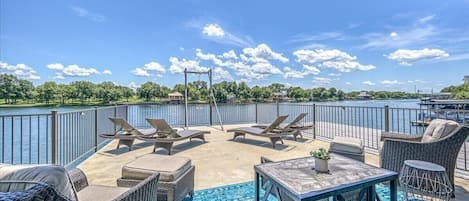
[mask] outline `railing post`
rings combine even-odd
[[[98,107],[95,107],[94,114],[94,140],[95,152],[99,151],[98,150]]]
[[[54,109],[51,113],[51,127],[52,125],[51,132],[51,153],[51,163],[53,164],[57,164],[57,155],[58,157],[57,148],[57,136],[58,132],[57,111],[55,110]]]
[[[313,118],[313,139],[316,139],[316,104],[313,104],[313,112],[312,110]]]
[[[386,105],[384,107],[384,121],[385,125],[384,126],[384,130],[385,132],[389,132],[389,107],[390,106]]]
[[[127,103],[125,105],[125,112],[126,112],[124,117],[125,117],[126,120],[129,121],[129,107]]]
[[[256,101],[255,106],[255,122],[257,125],[258,121],[258,104]]]
[[[277,117],[281,116],[280,115],[279,110],[279,99],[277,99],[276,104],[276,109]]]
[[[114,104],[114,118],[118,117],[117,116],[117,104]],[[116,132],[117,126],[116,128],[116,124],[114,124],[114,132]],[[97,123],[96,125],[98,125]]]

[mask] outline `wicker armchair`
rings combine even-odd
[[[121,194],[116,198],[112,199],[112,201],[157,201],[157,186],[159,178],[159,173],[155,173],[139,183],[137,185],[130,188]],[[101,188],[113,189],[112,188],[116,189],[121,187],[109,187],[88,185],[88,182],[85,174],[79,169],[73,169],[69,171],[70,178],[77,192],[79,199],[81,196],[79,195],[85,191],[87,192],[91,192],[92,196],[97,196],[95,192],[103,193],[110,192],[105,189]],[[96,188],[93,190],[87,190],[91,188],[91,189]]]
[[[444,166],[454,187],[454,173],[458,154],[469,133],[469,127],[465,126],[459,126],[448,135],[435,141],[429,142],[421,142],[422,137],[413,137],[401,134],[383,133],[382,136],[383,143],[380,152],[380,163],[381,167],[398,172],[400,172],[402,166],[405,160],[420,160],[435,163]]]

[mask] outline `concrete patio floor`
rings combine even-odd
[[[239,138],[235,141],[232,140],[232,133],[227,133],[220,130],[219,127],[191,127],[191,129],[207,130],[211,131],[211,134],[206,135],[207,143],[203,143],[196,139],[190,142],[188,140],[175,143],[172,155],[186,157],[191,159],[196,168],[195,177],[195,189],[197,190],[219,186],[243,182],[252,181],[254,176],[253,165],[259,164],[261,155],[273,160],[280,160],[308,156],[310,151],[329,146],[327,142],[317,140],[307,139],[296,142],[292,139],[284,140],[285,145],[277,145],[277,149],[273,149],[268,139],[247,135],[245,139]],[[113,141],[97,153],[93,155],[78,166],[81,169],[85,172],[89,180],[90,184],[96,184],[112,186],[116,186],[116,179],[121,176],[121,168],[127,163],[144,154],[167,154],[165,150],[158,149],[155,153],[152,152],[153,147],[151,143],[136,141],[132,151],[128,151],[127,147],[122,147],[116,151],[117,141]],[[457,200],[469,197],[469,179],[456,178],[456,194]],[[370,153],[366,153],[365,162],[372,165],[378,166],[378,155]],[[225,130],[232,128],[243,126],[249,126],[249,124],[241,125],[226,125]]]

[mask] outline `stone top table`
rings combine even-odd
[[[262,164],[254,166],[256,174],[255,182],[256,200],[259,200],[259,175],[273,184],[273,186],[293,200],[315,200],[330,197],[336,198],[343,193],[359,189],[367,189],[367,195],[369,200],[375,200],[374,185],[383,182],[390,181],[391,187],[391,201],[397,200],[397,187],[398,173],[384,169],[376,167],[351,159],[335,154],[331,154],[331,158],[329,161],[329,173],[317,173],[314,169],[314,158],[310,157],[300,158],[276,162]]]

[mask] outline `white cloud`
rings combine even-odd
[[[130,82],[128,85],[128,87],[135,91],[138,89],[136,88],[138,88],[142,85],[138,84],[134,83],[136,82]]]
[[[137,68],[131,71],[134,75],[144,77],[149,77],[150,75],[150,73],[148,71],[144,70],[141,68]]]
[[[229,32],[224,29],[219,25],[215,23],[211,23],[203,25],[201,25],[201,23],[197,21],[191,21],[189,24],[190,27],[201,29],[202,33],[205,38],[213,41],[218,43],[234,45],[240,47],[249,47],[253,45],[253,42],[251,38],[247,36],[243,37],[240,37],[233,34]]]
[[[322,33],[314,34],[308,35],[310,34],[300,34],[293,36],[291,41],[289,42],[301,42],[314,41],[333,40],[342,40],[344,37],[342,33],[338,32],[324,32]]]
[[[135,68],[135,69],[131,71],[134,75],[144,77],[149,77],[153,75],[156,76],[161,77],[166,71],[164,67],[160,64],[156,62],[152,61],[146,64],[142,67]]]
[[[377,85],[373,82],[369,81],[363,81],[362,84],[370,86],[372,86]]]
[[[222,80],[231,81],[235,80],[233,78],[229,72],[221,68],[222,67],[218,67],[214,69],[214,80]]]
[[[318,86],[326,85],[331,83],[332,81],[332,79],[323,77],[314,77],[313,80],[313,84],[317,85]]]
[[[414,63],[418,61],[432,59],[438,59],[446,57],[450,56],[449,55],[449,54],[443,50],[437,49],[432,49],[424,48],[426,49],[415,50],[403,49],[399,49],[395,51],[388,55],[387,56],[388,59],[393,60],[399,62],[399,64],[404,65],[412,65],[412,63]]]
[[[317,68],[313,66],[305,65],[303,65],[303,69],[302,71],[298,71],[293,69],[289,67],[284,67],[283,72],[284,70],[284,78],[303,78],[309,75],[318,75],[320,72],[321,71]]]
[[[95,68],[84,68],[80,67],[77,65],[69,65],[62,70],[63,74],[70,77],[84,77],[89,76],[95,74],[99,74],[99,70],[98,72]]]
[[[293,53],[296,57],[296,61],[300,63],[312,64],[316,64],[320,67],[327,68],[331,68],[335,69],[340,72],[350,72],[355,70],[366,71],[371,70],[377,68],[373,65],[365,65],[361,64],[357,61],[357,57],[349,55],[348,53],[336,49],[328,50],[321,49],[313,50],[307,50],[301,49],[303,50],[298,50]]]
[[[390,34],[389,31],[380,33],[379,32],[371,33],[367,33],[361,37],[367,42],[363,45],[359,47],[363,48],[383,48],[385,49],[406,47],[419,44],[419,45],[430,44],[436,39],[435,37],[442,34],[445,30],[428,23],[428,22],[432,20],[434,16],[425,16],[425,17],[414,19],[414,21],[410,24],[402,26],[389,26],[392,31]]]
[[[434,20],[435,15],[428,15],[430,16],[426,16],[418,19],[419,24],[420,23],[424,23],[423,24],[428,22],[432,20],[433,18]]]
[[[350,82],[345,82],[346,85],[352,85],[352,83]]]
[[[186,69],[189,71],[192,71],[201,72],[209,70],[209,68],[207,67],[200,66],[199,61],[192,60],[188,60],[184,58],[182,59],[181,60],[175,57],[170,57],[169,60],[171,64],[169,71],[172,73],[183,73],[185,68]]]
[[[201,49],[196,49],[196,57],[202,60],[211,61],[216,65],[223,66],[224,66],[223,62],[214,54],[208,53],[207,54],[203,53]]]
[[[229,51],[218,55],[211,53],[205,53],[200,49],[196,49],[196,57],[202,61],[208,61],[212,62],[215,66],[220,67],[225,67],[233,70],[235,74],[247,80],[255,79],[256,80],[263,79],[271,75],[276,74],[280,74],[283,72],[272,62],[288,62],[288,58],[284,57],[283,54],[275,52],[269,47],[265,44],[261,44],[254,48],[243,48],[243,54],[237,56],[233,49]],[[172,72],[175,71],[180,71],[180,68],[175,67]],[[199,65],[198,61],[193,61],[198,63],[197,64],[193,63],[193,65]]]
[[[238,58],[234,50],[231,50],[222,54],[222,57],[226,59],[238,59]]]
[[[402,83],[396,80],[384,80],[380,82],[382,83],[380,84],[387,85],[393,85],[400,84]]]
[[[65,78],[62,73],[55,73],[55,76],[52,78],[57,80],[61,80],[65,79]]]
[[[245,48],[243,49],[243,53],[248,56],[255,60],[277,60],[283,63],[285,63],[289,61],[288,58],[284,57],[283,54],[272,51],[270,47],[267,45],[263,43],[261,44],[254,48]]]
[[[327,75],[334,77],[339,77],[343,74],[339,73],[330,73]]]
[[[54,63],[52,64],[48,64],[47,67],[48,69],[57,70],[62,70],[64,69],[64,65],[60,63]]]
[[[107,69],[103,71],[102,74],[107,75],[111,75],[112,73],[113,72]]]
[[[48,68],[56,71],[56,76],[55,74],[54,79],[63,79],[66,77],[85,77],[97,74],[100,74],[100,72],[94,68],[90,67],[91,68],[81,67],[75,64],[66,66],[60,63],[54,63],[52,64],[48,64],[47,66]]]
[[[96,22],[104,22],[106,19],[106,17],[100,14],[91,12],[85,8],[74,6],[71,7],[72,10],[77,16],[86,18]]]
[[[407,82],[411,84],[418,83],[427,83],[427,81],[417,79],[415,80],[408,80]]]
[[[222,37],[226,34],[225,33],[223,29],[217,24],[206,24],[203,28],[203,34],[208,35],[206,36]]]
[[[24,64],[17,64],[15,65],[9,64],[5,62],[0,61],[0,74],[9,74],[14,75],[19,78],[24,79],[36,80],[40,79],[40,77],[35,70],[31,67]]]

